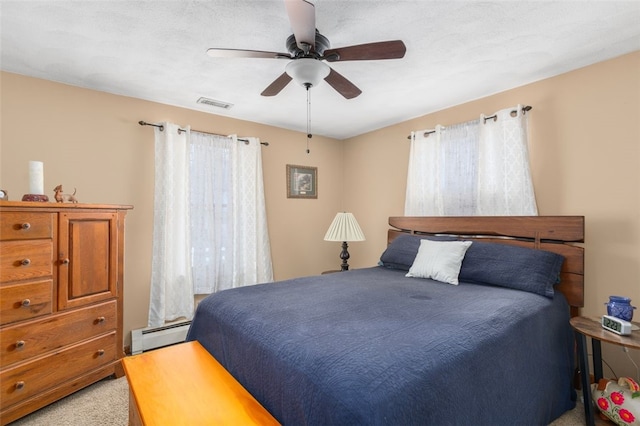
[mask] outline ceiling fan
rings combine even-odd
[[[273,81],[260,95],[265,96],[276,96],[292,79],[308,89],[316,85],[323,79],[346,99],[354,98],[361,94],[361,90],[343,76],[329,66],[324,62],[393,59],[403,58],[406,51],[404,43],[400,40],[377,42],[331,49],[329,40],[318,31],[315,26],[315,5],[308,0],[284,0],[293,32],[286,40],[286,46],[289,53],[285,53],[238,49],[211,48],[206,52],[212,57],[262,58],[291,59],[285,68],[285,72]]]

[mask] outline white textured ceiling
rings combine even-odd
[[[396,39],[403,39],[408,51],[403,59],[396,60],[331,63],[332,67],[360,88],[363,94],[347,101],[324,82],[311,90],[312,133],[343,139],[631,52],[640,49],[640,1],[481,1],[381,0],[353,1],[316,0],[316,27],[336,47]],[[291,32],[283,0],[255,0],[163,1],[81,0],[17,1],[1,0],[1,70],[78,86],[306,132],[306,94],[304,88],[292,82],[276,97],[263,97],[259,94],[284,71],[287,60],[265,59],[211,58],[205,53],[208,47],[217,47],[286,52],[285,41]],[[234,104],[229,111],[195,103],[202,96]],[[147,119],[142,111],[135,119]]]

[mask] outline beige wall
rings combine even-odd
[[[386,236],[383,231],[388,216],[403,215],[405,185],[408,162],[409,142],[406,138],[412,130],[431,129],[437,124],[447,125],[478,118],[480,113],[488,114],[520,103],[533,106],[529,116],[531,164],[538,206],[540,215],[584,215],[586,223],[585,262],[585,314],[598,316],[606,312],[603,305],[613,293],[630,297],[633,304],[640,307],[640,51],[618,58],[421,117],[345,141],[345,179],[349,183],[344,194],[346,208],[355,214],[367,234],[367,242],[354,244],[351,253],[353,266],[365,266],[377,260],[386,243]],[[617,374],[638,374],[618,347],[603,347],[604,355],[615,367]],[[634,351],[636,362],[640,365],[640,351]]]
[[[138,120],[157,122],[167,120],[205,131],[259,137],[271,145],[262,149],[269,224],[276,280],[317,273],[338,267],[339,244],[321,240],[336,211],[351,210],[357,217],[368,241],[349,244],[352,267],[374,266],[386,244],[387,216],[403,214],[410,131],[465,121],[520,103],[534,106],[530,114],[532,171],[540,215],[586,215],[586,315],[601,315],[609,294],[627,295],[640,305],[640,83],[640,52],[635,53],[408,121],[344,141],[314,137],[310,156],[305,153],[305,134],[159,104],[5,73],[0,74],[1,96],[0,187],[8,190],[12,199],[19,199],[27,190],[27,160],[44,160],[46,189],[60,183],[67,189],[78,188],[78,198],[84,202],[131,204],[136,208],[127,217],[125,289],[125,333],[147,324],[151,245],[153,177],[153,129],[137,125]],[[317,200],[286,199],[285,164],[318,166],[319,196]],[[618,375],[636,373],[618,348],[604,347],[605,356]],[[640,355],[632,354],[640,364]]]
[[[180,108],[65,85],[3,72],[0,76],[1,94],[0,188],[7,189],[11,200],[19,200],[28,190],[28,160],[44,161],[46,191],[53,200],[53,186],[61,183],[68,193],[77,187],[77,197],[81,202],[96,203],[129,204],[135,207],[127,216],[126,229],[124,322],[128,342],[130,330],[146,326],[148,313],[153,212],[154,132],[152,127],[137,125],[139,120],[150,122],[170,121],[199,130],[223,134],[237,133],[242,136],[255,136],[270,144],[262,149],[266,202],[275,278],[280,279],[319,273],[339,266],[339,243],[323,242],[324,234],[336,213],[342,209],[343,142],[317,136],[312,139],[310,155],[306,153],[306,135],[255,123],[230,119]],[[318,199],[287,199],[286,194],[286,163],[318,167]]]

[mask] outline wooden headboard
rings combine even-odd
[[[555,288],[565,295],[571,307],[571,316],[579,316],[579,308],[584,307],[584,248],[574,243],[584,243],[584,216],[485,216],[461,217],[389,217],[389,225],[394,228],[388,230],[388,240],[389,244],[397,236],[406,233],[421,235],[432,235],[439,234],[454,235],[462,239],[479,240],[546,250],[560,254],[565,257],[561,273],[561,281]]]

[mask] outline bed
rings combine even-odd
[[[574,370],[574,339],[568,320],[583,304],[583,250],[584,218],[576,216],[530,217],[389,217],[388,245],[378,265],[345,272],[294,279],[227,290],[209,296],[200,302],[186,340],[197,340],[277,419],[284,425],[456,425],[547,424],[575,406],[576,395],[572,385]]]

